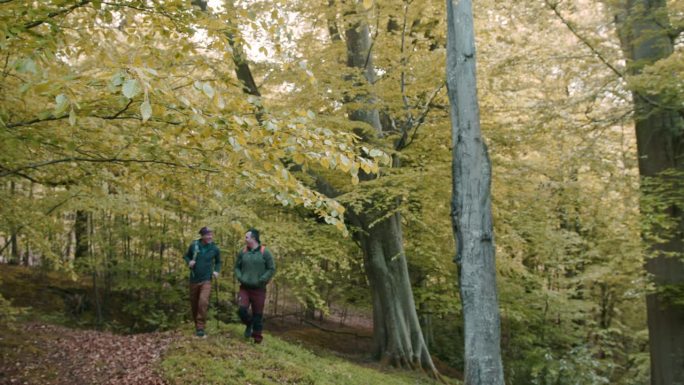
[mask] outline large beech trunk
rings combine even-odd
[[[369,227],[370,218],[361,218],[354,223],[362,229],[356,236],[363,250],[365,267],[370,286],[373,304],[374,346],[374,354],[381,362],[399,367],[426,370],[430,375],[438,376],[423,336],[413,297],[403,245],[400,214],[396,213]]]
[[[668,285],[684,289],[684,209],[673,204],[664,211],[677,225],[672,233],[660,235],[669,241],[651,247],[645,268],[653,277],[657,291],[647,296],[647,309],[651,364],[651,385],[684,385],[684,307],[673,303],[658,292]],[[679,170],[674,178],[680,179],[672,184],[681,188],[684,169],[684,122],[680,112],[661,107],[659,95],[633,93],[639,169],[641,177],[658,177],[661,172],[668,170]],[[645,66],[670,56],[673,52],[672,38],[669,34],[669,23],[665,0],[628,0],[623,3],[624,7],[616,19],[623,51],[628,63],[629,73],[633,75],[639,74]],[[642,191],[646,196],[652,192]]]
[[[389,211],[377,212],[372,207],[365,207],[363,212],[354,213],[351,209],[350,219],[360,231],[355,235],[363,250],[366,272],[370,285],[373,304],[374,346],[376,356],[381,362],[414,369],[422,369],[434,376],[438,376],[430,355],[422,333],[411,287],[403,244],[403,236],[401,228],[401,217],[398,211],[388,216]],[[350,22],[345,32],[347,51],[347,66],[359,69],[363,77],[352,79],[359,90],[349,101],[364,105],[349,112],[349,120],[367,123],[374,129],[376,136],[381,136],[383,129],[373,93],[368,91],[375,81],[371,38],[365,12],[360,10],[361,5],[357,4],[356,11],[350,11],[345,16]],[[363,175],[362,180],[375,179],[376,175]],[[361,135],[369,140],[370,134]]]

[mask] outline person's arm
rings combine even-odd
[[[268,249],[264,249],[264,255],[266,270],[259,279],[259,284],[264,284],[268,283],[275,274],[276,270],[273,256]]]
[[[234,274],[236,279],[241,283],[242,283],[241,261],[242,257],[242,253],[238,251],[238,254],[236,258],[234,269]]]

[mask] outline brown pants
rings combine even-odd
[[[207,317],[207,310],[208,308],[211,290],[211,281],[205,281],[203,282],[190,284],[190,298],[191,302],[192,316],[196,329],[204,329]]]

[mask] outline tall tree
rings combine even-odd
[[[500,320],[497,295],[494,238],[491,207],[491,165],[487,148],[481,135],[479,106],[477,95],[475,45],[472,6],[469,0],[446,0],[448,25],[447,42],[447,86],[451,109],[453,158],[452,163],[452,223],[454,236],[457,242],[456,261],[460,269],[459,281],[463,312],[465,339],[465,365],[464,384],[469,385],[499,385],[504,383],[500,347]]]
[[[372,297],[375,353],[381,361],[402,367],[421,368],[437,376],[436,371],[424,339],[417,313],[407,267],[402,230],[401,215],[397,210],[398,202],[397,197],[383,197],[390,202],[384,208],[377,208],[370,204],[349,211],[350,222],[359,230],[354,235],[362,249]],[[349,111],[350,121],[365,123],[361,126],[353,128],[367,140],[373,140],[383,137],[383,129],[375,98],[372,92],[372,86],[376,79],[375,69],[373,63],[372,40],[368,24],[366,2],[359,2],[345,15],[348,23],[345,33],[347,51],[347,66],[357,71],[351,80],[355,82],[355,94],[350,101],[358,106]],[[362,178],[368,181],[378,178],[378,174],[363,174]],[[396,158],[393,165],[398,166]]]
[[[673,223],[674,232],[669,234],[658,234],[666,241],[652,246],[645,267],[653,276],[657,291],[647,296],[647,305],[651,362],[651,381],[652,385],[684,384],[684,307],[675,304],[661,292],[668,287],[684,289],[684,208],[674,202],[664,209],[664,213]],[[662,178],[665,172],[671,172],[667,178],[672,179],[664,194],[677,193],[671,189],[681,188],[684,177],[684,111],[675,109],[663,104],[662,92],[633,88],[633,97],[639,169],[642,178]],[[674,51],[674,40],[682,33],[671,26],[668,16],[666,0],[627,0],[621,4],[623,9],[616,18],[622,49],[627,60],[629,74],[637,78],[648,67],[671,56]],[[642,192],[645,200],[655,193],[646,189]],[[657,200],[663,196],[651,196]]]

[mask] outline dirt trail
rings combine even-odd
[[[36,323],[21,326],[15,334],[3,334],[0,344],[2,348],[0,359],[0,384],[49,384],[53,385],[92,384],[128,385],[133,384],[161,385],[165,383],[155,368],[162,354],[175,337],[174,333],[154,333],[131,335],[117,335],[105,332],[71,329],[59,326]]]

